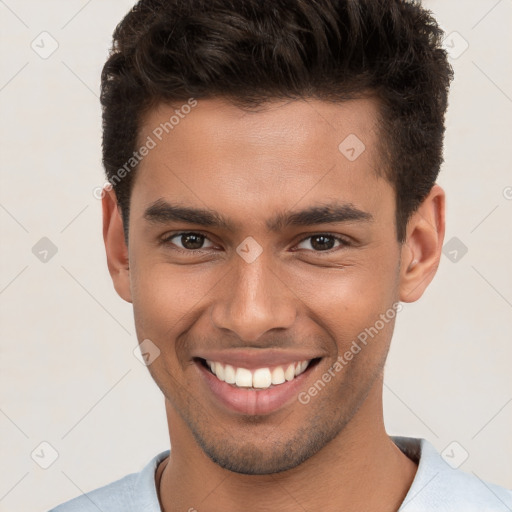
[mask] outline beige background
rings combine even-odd
[[[4,249],[0,253],[1,362],[0,371],[0,441],[1,445],[0,512],[45,511],[63,501],[141,469],[153,455],[169,447],[163,399],[144,366],[132,355],[136,344],[131,307],[116,295],[107,271],[102,240],[100,202],[93,195],[94,188],[103,184],[100,149],[99,77],[114,27],[132,4],[129,0],[78,0],[0,0],[1,42],[0,104],[1,110],[1,153],[0,234]],[[512,380],[510,371],[512,355],[512,154],[511,150],[512,76],[510,65],[512,2],[508,0],[425,1],[448,33],[455,73],[447,119],[445,162],[439,182],[448,192],[447,241],[455,237],[468,248],[467,255],[450,246],[433,283],[419,303],[406,305],[399,318],[387,368],[385,394],[385,416],[389,433],[428,438],[441,452],[455,440],[455,457],[468,456],[461,468],[484,479],[512,488]],[[45,264],[31,250],[45,236],[58,248]],[[44,60],[31,47],[32,40],[39,52],[51,50],[52,37],[58,42],[58,49]],[[51,443],[59,456],[47,470],[37,463],[50,462],[51,450],[40,442]]]

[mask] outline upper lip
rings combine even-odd
[[[309,360],[322,357],[319,353],[314,353],[310,350],[296,350],[272,349],[231,349],[229,350],[205,350],[195,355],[194,357],[230,365],[237,368],[255,369],[267,367],[282,366],[300,361]]]

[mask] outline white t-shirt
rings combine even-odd
[[[512,491],[482,480],[476,475],[467,473],[459,469],[453,469],[427,440],[407,437],[391,436],[396,445],[411,459],[418,463],[418,468],[412,484],[398,512],[512,512]],[[170,449],[155,455],[140,472],[130,474],[116,481],[70,500],[48,512],[134,512],[161,512],[158,499],[155,481],[155,471],[159,463],[169,455]],[[457,454],[449,450],[446,456],[448,460]]]

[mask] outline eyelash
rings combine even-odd
[[[190,231],[179,231],[181,232],[172,233],[162,238],[160,244],[171,247],[171,245],[173,250],[183,254],[191,255],[199,253],[203,253],[209,249],[193,249],[189,250],[178,247],[170,241],[177,236],[188,234],[191,235],[199,235],[211,241],[206,235],[200,232]],[[323,251],[305,250],[317,254],[330,254],[342,248],[352,246],[351,242],[345,238],[326,232],[319,232],[307,236],[298,241],[296,245],[301,243],[308,239],[323,235],[333,238],[342,245]]]

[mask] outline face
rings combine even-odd
[[[138,339],[157,347],[160,353],[148,367],[174,416],[184,423],[207,457],[229,470],[249,474],[268,474],[293,468],[317,453],[346,428],[380,380],[394,326],[393,304],[399,300],[401,247],[396,238],[394,189],[379,175],[377,103],[369,98],[333,105],[318,100],[275,102],[256,112],[243,111],[220,99],[202,100],[159,142],[153,131],[172,116],[176,107],[161,105],[146,116],[140,134],[141,145],[150,137],[157,142],[139,164],[131,198],[128,253],[129,269],[117,278],[116,290],[133,305]],[[353,358],[344,357],[352,349]]]

